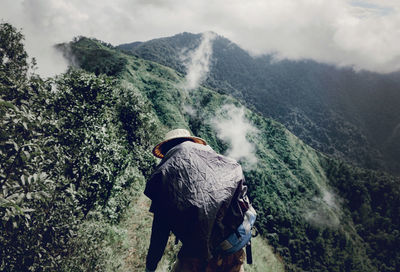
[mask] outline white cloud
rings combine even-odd
[[[390,72],[400,69],[400,25],[400,3],[396,0],[283,0],[277,1],[269,0],[200,0],[196,1],[176,0],[119,0],[111,1],[99,0],[95,1],[81,0],[1,0],[0,5],[0,17],[25,30],[29,53],[38,57],[39,66],[47,66],[51,64],[42,64],[42,59],[53,60],[54,56],[47,54],[48,47],[57,42],[69,41],[76,35],[90,36],[115,44],[137,41],[172,35],[186,31],[195,33],[213,31],[228,38],[254,53],[275,53],[278,59],[288,58],[295,59],[309,58],[319,61],[345,66],[382,72]],[[61,63],[58,59],[53,65]],[[51,67],[47,70],[58,70]]]
[[[335,228],[340,225],[340,219],[342,212],[340,205],[340,199],[335,195],[331,192],[326,189],[321,189],[322,197],[315,197],[311,203],[306,207],[303,214],[306,221],[314,225]]]
[[[201,83],[205,80],[207,75],[209,71],[210,60],[212,55],[212,43],[216,36],[213,32],[205,32],[202,36],[201,41],[199,45],[195,50],[182,52],[181,58],[186,65],[187,73],[186,71],[185,82],[183,88],[189,91],[198,88]]]
[[[215,117],[209,121],[216,131],[219,138],[229,143],[230,146],[226,155],[234,159],[238,160],[242,159],[244,168],[252,168],[258,161],[255,155],[255,145],[246,138],[251,135],[253,136],[259,133],[258,129],[251,125],[245,116],[245,111],[243,107],[237,107],[231,104],[226,104],[216,113]]]

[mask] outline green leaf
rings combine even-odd
[[[27,159],[30,159],[31,156],[29,152],[25,150],[23,151]]]
[[[21,178],[20,178],[23,186],[25,186],[25,182],[26,180],[24,175],[21,175]]]

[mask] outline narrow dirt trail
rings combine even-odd
[[[125,272],[144,271],[145,267],[145,261],[151,233],[152,219],[153,217],[149,210],[151,202],[143,193],[135,201],[131,203],[131,207],[129,208],[125,222],[123,223],[126,227],[129,247],[124,258],[124,265],[121,271]],[[252,239],[253,261],[255,262],[251,265],[245,265],[245,272],[284,272],[284,266],[280,258],[273,253],[273,249],[269,246],[265,239],[258,237]],[[181,245],[174,245],[175,237],[171,234],[163,257],[158,266],[157,272],[168,272],[172,266]]]

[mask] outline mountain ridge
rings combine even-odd
[[[400,141],[397,141],[400,136],[395,128],[400,124],[400,111],[397,106],[400,102],[400,73],[380,74],[364,71],[355,72],[350,68],[341,68],[308,60],[291,61],[287,60],[276,61],[272,55],[254,57],[226,38],[218,36],[213,42],[213,55],[208,76],[204,84],[222,93],[230,94],[264,115],[276,119],[307,143],[319,150],[367,168],[385,170],[396,174],[400,169]],[[201,41],[201,34],[193,34],[185,32],[174,36],[142,42],[133,49],[128,44],[116,47],[124,51],[165,65],[185,74],[186,70],[184,63],[179,60],[182,50],[192,50]]]

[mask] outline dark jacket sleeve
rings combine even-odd
[[[161,259],[163,255],[168,239],[170,232],[170,228],[167,219],[163,213],[156,209],[155,208],[154,214],[150,244],[146,260],[146,268],[152,271],[156,270],[158,263]]]

